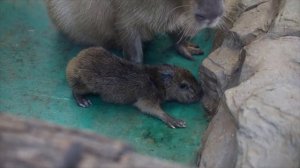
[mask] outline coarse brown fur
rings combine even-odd
[[[206,27],[214,27],[219,21],[223,13],[223,0],[46,0],[49,13],[50,16],[60,30],[76,41],[83,43],[88,44],[106,47],[110,46],[123,48],[129,60],[137,62],[142,62],[143,53],[142,50],[142,42],[151,40],[156,33],[167,33],[171,35],[180,53],[191,59],[191,54],[199,54],[200,50],[196,46],[191,46],[185,42],[189,37],[193,36],[200,30]]]
[[[83,107],[86,107],[92,103],[85,97],[88,94],[96,94],[100,96],[103,101],[122,104],[133,104],[143,112],[159,118],[171,127],[184,127],[185,123],[181,120],[177,120],[168,115],[160,108],[160,104],[164,101],[177,101],[183,103],[190,103],[199,101],[202,94],[202,90],[200,85],[190,72],[184,69],[171,65],[166,65],[146,66],[139,64],[135,64],[111,54],[111,53],[100,47],[92,47],[82,51],[68,63],[66,73],[68,82],[73,92],[74,97],[79,105]]]

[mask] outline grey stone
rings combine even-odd
[[[240,112],[238,118],[239,129],[237,133],[237,138],[239,147],[239,151],[237,167],[251,167],[294,168],[298,168],[300,165],[300,112],[299,113],[300,105],[300,88],[293,85],[285,84],[277,84],[272,86],[267,86],[257,90],[246,100],[240,108]]]
[[[236,49],[232,49],[224,46],[219,48],[212,53],[205,59],[200,67],[200,75],[201,83],[203,87],[204,91],[204,96],[202,101],[204,105],[204,107],[208,110],[213,114],[216,112],[216,108],[218,105],[220,98],[223,94],[226,89],[235,83],[235,78],[241,65],[241,62],[243,62],[243,58],[240,53],[240,51]]]
[[[264,34],[268,31],[271,24],[275,16],[276,12],[277,1],[273,0],[269,0],[259,4],[259,5],[244,12],[237,20],[234,24],[232,29],[230,31],[237,34],[239,38],[243,43],[245,46],[254,40],[259,36]]]
[[[231,0],[225,0],[226,11],[223,29],[217,31],[214,43],[214,50],[200,67],[200,77],[205,93],[202,102],[212,115],[216,113],[205,134],[203,141],[203,146],[199,160],[200,167],[207,168],[229,167],[264,168],[300,168],[300,53],[300,38],[295,36],[300,36],[300,0],[242,0],[238,2]],[[232,5],[232,9],[227,7]]]
[[[279,36],[285,36],[289,35],[300,36],[300,1],[298,0],[281,0],[280,9],[278,14],[275,20],[271,30],[270,33]]]
[[[185,166],[171,162],[145,156],[135,153],[133,149],[129,146],[120,142],[87,132],[82,132],[77,130],[64,128],[46,123],[41,121],[30,120],[26,120],[0,113],[0,168],[184,168]]]
[[[269,0],[241,0],[241,4],[245,11],[249,10],[256,7],[261,4]]]
[[[236,130],[236,126],[232,117],[225,104],[221,102],[217,113],[212,120],[209,125],[208,129],[207,129],[202,142],[204,146],[202,150],[202,158],[200,155],[198,159],[199,168],[230,168],[234,167],[236,163],[237,151]]]
[[[224,0],[224,4],[225,8],[224,15],[221,20],[219,25],[215,32],[215,37],[213,43],[213,50],[221,46],[223,43],[224,38],[229,35],[229,30],[232,26],[233,24],[236,20],[243,10],[242,6],[241,8],[240,0]]]
[[[240,85],[225,92],[227,106],[234,117],[238,125],[237,137],[238,143],[238,154],[236,167],[274,167],[276,168],[287,167],[298,168],[300,164],[300,85],[300,38],[288,36],[275,39],[261,38],[245,47],[245,52],[246,58],[241,72]]]
[[[225,15],[229,13],[233,12],[233,9],[234,11],[236,7],[240,2],[240,0],[224,0],[225,11]]]
[[[241,83],[238,88],[225,91],[229,94],[224,95],[232,95],[233,101],[227,101],[229,107],[233,113],[234,116],[236,116],[235,112],[237,112],[242,103],[251,95],[253,91],[263,86],[264,86],[276,83],[292,83],[296,85],[300,85],[299,77],[300,75],[300,69],[299,65],[300,59],[299,52],[300,54],[300,38],[298,37],[286,36],[288,37],[284,37],[276,39],[269,39],[265,37],[256,41],[245,47],[245,56],[246,58],[241,71],[240,78]],[[251,76],[251,80],[247,80],[250,78]]]

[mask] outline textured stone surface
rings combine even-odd
[[[213,43],[213,49],[215,49],[221,46],[225,37],[230,35],[229,33],[229,29],[231,28],[233,24],[241,13],[243,9],[241,6],[240,1],[238,0],[224,0],[224,4],[225,8],[224,15],[222,21],[220,21],[220,26],[219,24],[217,31],[216,29],[215,37]]]
[[[244,45],[248,44],[259,36],[267,32],[273,20],[276,13],[276,11],[277,1],[273,0],[269,0],[258,4],[255,8],[252,8],[244,12],[237,20],[234,24],[232,29],[229,31],[236,33],[243,43]]]
[[[228,109],[224,103],[220,103],[217,113],[210,123],[205,135],[203,139],[203,142],[205,145],[201,152],[203,157],[199,156],[198,160],[199,168],[227,168],[234,167],[236,163],[237,151],[237,143],[235,133],[236,135],[236,126],[234,121]]]
[[[251,95],[253,91],[263,86],[274,84],[283,83],[287,83],[291,84],[300,85],[300,71],[299,66],[300,58],[300,38],[296,37],[289,36],[276,39],[270,39],[265,37],[254,42],[250,45],[245,47],[245,56],[246,58],[241,71],[240,80],[241,84],[240,84],[239,88],[243,88],[244,92],[243,93],[239,90],[235,90],[235,94],[240,96],[235,98],[234,102],[228,102],[232,112],[236,112],[242,103]],[[251,80],[247,80],[250,78],[251,76]]]
[[[200,68],[200,74],[205,93],[203,104],[210,112],[217,113],[212,120],[204,136],[202,152],[199,158],[199,166],[206,168],[226,167],[247,168],[300,168],[300,162],[300,53],[300,27],[300,0],[241,0],[238,4],[240,14],[236,15],[237,19],[232,22],[226,20],[226,26],[233,27],[229,30],[217,31],[214,47],[215,51],[209,55]],[[235,136],[230,137],[230,133]]]
[[[218,104],[220,98],[223,94],[226,89],[236,81],[232,78],[237,74],[240,67],[242,61],[243,63],[243,58],[239,50],[226,47],[221,47],[210,54],[208,58],[204,60],[202,65],[200,67],[200,77],[201,81],[205,94],[202,101],[205,107],[209,111],[213,114],[216,112],[216,108]]]
[[[6,115],[0,114],[0,167],[3,168],[97,168],[101,167],[106,168],[151,168],[155,167],[170,168],[181,168],[182,166],[177,164],[153,158],[140,155],[136,153],[128,146],[122,143],[89,133],[77,131],[35,121],[29,121]]]
[[[268,0],[241,0],[241,2],[240,2],[242,7],[243,7],[245,11],[246,9],[246,11],[256,7],[261,4],[267,2],[265,1],[270,1]]]
[[[300,36],[300,1],[298,0],[281,0],[279,13],[278,14],[276,18],[273,26],[270,32],[270,33],[281,36],[289,35]]]
[[[300,47],[300,38],[296,37],[284,37],[275,39],[262,38],[252,43],[245,48],[246,59],[241,72],[240,85],[225,92],[226,102],[237,123],[239,128],[237,132],[238,148],[238,156],[237,167],[293,167],[298,168],[300,165],[300,108]]]

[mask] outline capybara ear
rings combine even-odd
[[[174,77],[175,72],[174,71],[172,68],[164,68],[159,71],[160,75],[160,78],[163,82],[166,87],[170,86]]]

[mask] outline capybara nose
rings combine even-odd
[[[200,8],[200,9],[197,10],[195,14],[196,19],[200,22],[202,22],[206,20],[209,22],[213,21],[218,18],[222,16],[223,15],[223,11],[222,9],[218,10],[216,10],[208,11]]]
[[[197,8],[195,12],[195,16],[198,21],[201,22],[205,22],[209,23],[213,22],[219,18],[222,17],[223,13],[224,13],[224,9],[223,0],[202,0],[201,3],[199,3]]]

